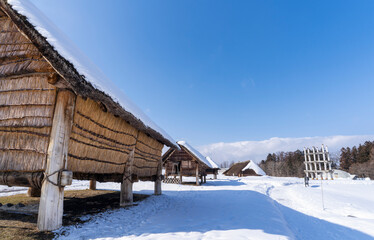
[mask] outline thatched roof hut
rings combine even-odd
[[[257,164],[250,160],[247,160],[249,161],[235,163],[235,164],[231,166],[228,170],[226,170],[223,174],[227,176],[236,176],[240,177],[245,176],[261,176],[266,175],[265,173]]]
[[[41,204],[38,225],[41,230],[52,230],[61,225],[60,219],[55,223],[41,223],[49,217],[41,217],[44,208],[55,208],[48,204],[55,194],[61,201],[61,189],[71,181],[71,172],[76,179],[89,179],[103,181],[117,181],[123,183],[128,199],[124,194],[123,204],[132,201],[132,192],[126,186],[139,179],[156,181],[160,193],[161,158],[163,145],[167,145],[173,149],[179,149],[173,139],[154,123],[106,78],[101,71],[82,54],[65,37],[34,5],[27,1],[9,0],[0,0],[0,173],[0,184],[12,186],[27,186],[35,188],[42,188]],[[62,203],[56,211],[61,211]]]
[[[209,157],[209,160],[205,157],[198,151],[186,142],[184,141],[177,141],[178,144],[181,150],[173,149],[169,149],[163,156],[163,163],[165,170],[165,177],[164,182],[169,183],[182,183],[182,176],[190,177],[192,176],[196,177],[196,184],[199,185],[199,178],[201,178],[201,182],[206,182],[207,171],[211,170],[212,172],[219,166],[215,163]]]

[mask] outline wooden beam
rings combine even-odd
[[[42,231],[50,231],[58,229],[62,226],[63,209],[64,187],[61,186],[59,182],[59,172],[67,167],[68,144],[72,126],[76,95],[69,90],[60,90],[57,94],[57,96],[49,144],[48,148],[46,169],[45,173],[47,177],[45,179],[42,186],[38,218],[38,229]]]
[[[121,174],[117,173],[111,174],[102,174],[90,173],[74,172],[73,174],[73,178],[79,180],[94,180],[97,182],[116,182],[121,183],[123,179],[123,173]],[[155,181],[156,179],[156,175],[150,176],[144,176],[140,177],[133,173],[132,176],[132,182],[136,182],[140,180],[143,181]]]
[[[134,150],[133,150],[128,154],[128,159],[126,163],[125,170],[123,175],[123,179],[121,185],[120,202],[120,206],[124,207],[125,206],[129,206],[133,205],[133,191],[132,172],[132,167],[134,159]]]
[[[89,189],[92,190],[96,190],[96,180],[90,180],[90,182]]]
[[[0,172],[0,185],[15,186],[20,186],[38,188],[40,189],[42,185],[43,173],[42,171],[38,172],[23,172],[11,171],[7,171],[5,172]]]
[[[65,79],[61,77],[58,73],[54,72],[48,76],[47,81],[49,84],[53,85],[58,88],[64,89],[69,87],[68,84]]]
[[[157,177],[154,184],[154,195],[161,195],[162,193],[161,186],[162,166],[162,161],[161,156],[159,162],[157,169]]]

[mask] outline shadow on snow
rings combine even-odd
[[[164,191],[162,196],[153,196],[142,202],[137,206],[127,209],[122,209],[107,214],[105,218],[98,217],[96,222],[91,223],[101,229],[95,232],[95,238],[103,238],[146,235],[151,234],[186,232],[198,232],[203,233],[215,230],[220,231],[244,229],[255,230],[261,230],[266,233],[276,235],[287,236],[294,235],[295,239],[356,239],[365,240],[374,238],[362,232],[307,215],[282,205],[265,195],[255,191],[245,190],[214,190],[210,191]],[[85,225],[79,231],[84,232]],[[150,191],[142,191],[138,193],[145,193]],[[221,181],[224,186],[226,181]],[[232,182],[228,184],[237,184]]]

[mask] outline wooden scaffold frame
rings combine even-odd
[[[327,180],[329,179],[333,180],[332,169],[332,162],[329,154],[328,147],[322,144],[322,145],[321,149],[315,147],[309,148],[304,148],[305,168],[304,173],[305,171],[306,177],[314,179],[319,179],[319,178]]]

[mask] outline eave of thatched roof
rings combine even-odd
[[[163,163],[169,159],[176,150],[171,148],[169,149],[167,149],[169,150],[165,152],[162,157],[162,161]]]
[[[62,78],[59,85],[72,90],[78,95],[90,98],[103,104],[107,110],[116,116],[120,117],[139,130],[147,134],[153,138],[170,147],[178,149],[179,147],[171,137],[153,122],[134,104],[120,91],[115,87],[110,87],[111,83],[102,73],[99,69],[82,55],[76,55],[74,45],[70,45],[70,41],[65,41],[67,48],[58,44],[58,36],[65,36],[56,28],[51,31],[47,28],[53,26],[48,20],[34,5],[27,1],[9,0],[0,0],[0,8],[8,15],[21,31],[34,45]],[[46,23],[47,27],[40,28],[40,22]],[[52,34],[52,39],[50,36],[51,32],[58,32],[57,36]],[[28,17],[32,17],[32,22]],[[83,57],[84,61],[79,61]],[[88,69],[92,71],[85,71]]]

